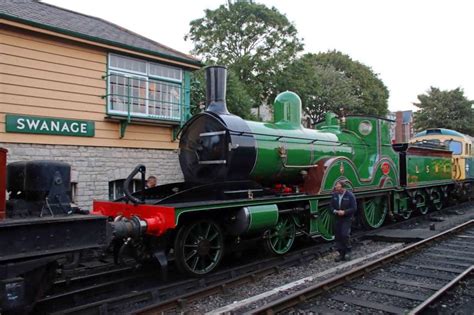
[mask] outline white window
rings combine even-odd
[[[107,107],[110,114],[129,115],[136,117],[141,117],[171,120],[180,120],[181,116],[183,92],[182,91],[182,81],[183,73],[182,69],[166,65],[150,62],[128,57],[111,54],[109,56]]]
[[[77,204],[77,192],[78,186],[77,182],[71,182],[71,187],[70,198],[72,203]]]
[[[124,190],[123,190],[125,179],[117,179],[119,180],[110,181],[109,184],[109,200],[115,200],[124,196]],[[135,192],[139,190],[141,190],[141,180],[137,179],[133,179],[130,183],[129,187],[129,191],[131,192]]]

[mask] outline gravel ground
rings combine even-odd
[[[304,265],[296,266],[282,271],[278,274],[265,277],[253,283],[248,284],[244,286],[235,288],[231,288],[227,294],[222,294],[211,296],[198,302],[189,305],[188,310],[194,313],[204,313],[261,293],[297,280],[319,273],[343,263],[344,262],[333,262],[337,255],[335,252],[328,255],[312,261]],[[355,259],[378,251],[387,247],[387,244],[382,242],[364,242],[363,245],[357,245],[353,246],[353,253],[352,258]],[[317,280],[321,281],[325,279],[330,278],[333,274]],[[249,310],[254,308],[258,305],[251,304]]]
[[[299,266],[294,267],[283,270],[278,274],[271,275],[240,287],[235,288],[231,288],[224,294],[214,295],[193,303],[189,304],[186,310],[192,313],[205,313],[236,302],[248,298],[289,283],[324,271],[341,264],[333,261],[337,254],[335,252]],[[474,205],[469,208],[458,212],[450,211],[441,215],[437,215],[433,220],[420,221],[403,228],[409,229],[412,228],[429,228],[431,224],[435,223],[435,229],[439,232],[450,228],[464,221],[474,218]],[[432,284],[442,286],[446,282],[433,278],[429,279],[400,273],[395,270],[387,269],[383,269],[377,272],[377,277],[388,278],[398,278],[409,280],[419,281],[423,283]],[[362,244],[357,244],[353,246],[353,259],[364,256],[378,251],[389,246],[384,242],[368,242],[366,241]],[[340,302],[331,300],[331,304],[325,306],[330,310],[338,310],[343,312],[356,313],[367,313],[367,310]],[[374,285],[384,288],[388,288],[402,290],[409,293],[413,288],[383,281],[372,280]],[[240,313],[251,310],[268,302],[264,301],[258,301],[238,310],[236,313]],[[372,292],[370,297],[374,302],[376,300],[382,303],[390,303],[386,295],[374,296]],[[318,314],[311,305],[306,305],[305,310],[301,308],[292,310],[296,314],[312,310],[310,313]],[[401,298],[400,305],[413,306],[413,301]],[[316,280],[320,282],[335,275],[330,274],[322,278]],[[416,289],[420,293],[429,293],[430,289]],[[291,291],[279,294],[289,294],[297,288],[293,288]],[[426,262],[433,261],[433,258],[427,258]],[[272,300],[279,295],[275,295],[270,298]],[[374,314],[381,314],[381,312],[374,312]],[[447,267],[456,267],[443,264]],[[341,273],[347,270],[342,270],[337,273]],[[459,241],[458,246],[463,244]],[[395,302],[391,296],[390,300]],[[439,222],[440,219],[444,221]]]

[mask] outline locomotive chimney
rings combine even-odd
[[[206,71],[206,111],[213,112],[217,114],[229,114],[226,104],[226,88],[227,68],[223,66],[210,66],[205,69]]]

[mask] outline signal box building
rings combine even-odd
[[[2,1],[0,5],[0,96],[0,146],[8,149],[8,162],[37,159],[66,161],[72,165],[73,199],[80,207],[89,208],[93,199],[114,199],[121,196],[124,179],[137,164],[146,164],[147,174],[157,176],[159,184],[182,180],[177,153],[178,144],[175,140],[177,131],[190,116],[190,73],[203,65],[191,56],[172,49],[104,20],[36,1]]]

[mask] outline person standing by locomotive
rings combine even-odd
[[[331,200],[331,210],[336,217],[335,222],[335,236],[336,248],[340,255],[334,260],[337,262],[346,260],[350,260],[351,245],[350,240],[350,236],[352,220],[357,208],[357,203],[355,197],[352,192],[349,191],[344,188],[344,181],[340,180],[335,185]]]

